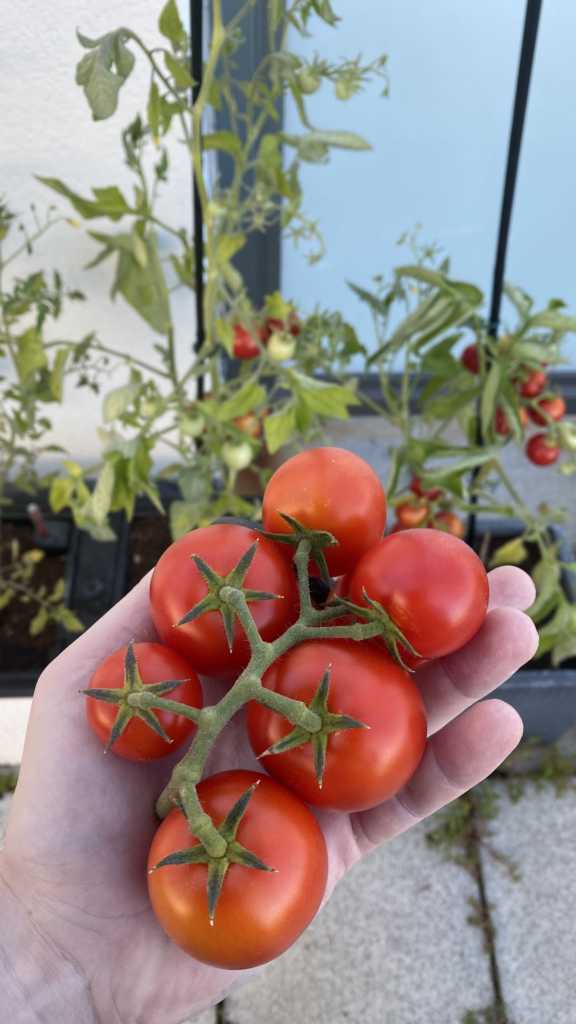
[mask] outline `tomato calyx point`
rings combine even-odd
[[[366,724],[344,714],[334,714],[328,710],[328,699],[331,665],[324,673],[315,695],[307,707],[317,715],[320,721],[319,725],[315,730],[297,725],[285,736],[260,754],[260,758],[271,755],[280,754],[311,742],[313,751],[315,772],[318,787],[322,789],[325,771],[328,739],[330,734],[343,730],[363,728],[370,728]]]
[[[120,688],[104,688],[90,687],[79,692],[90,698],[118,705],[118,711],[104,752],[108,752],[124,731],[130,720],[134,717],[140,718],[167,743],[172,743],[172,739],[166,732],[150,706],[145,706],[145,700],[141,706],[131,700],[135,695],[139,698],[145,695],[151,701],[189,681],[189,679],[167,680],[151,684],[143,684],[134,650],[134,641],[130,641],[127,647],[124,662],[124,685]]]
[[[234,640],[234,621],[238,612],[229,598],[232,590],[241,592],[247,601],[274,600],[281,600],[283,595],[248,589],[243,586],[245,578],[254,558],[258,544],[257,540],[244,554],[234,568],[226,575],[221,575],[215,572],[199,555],[193,554],[192,559],[207,585],[207,594],[174,625],[179,627],[195,620],[205,613],[211,611],[220,611],[229,650],[232,651]]]
[[[214,924],[217,906],[228,869],[232,863],[249,868],[269,872],[276,872],[276,868],[268,866],[254,853],[238,842],[236,838],[238,829],[258,782],[256,782],[245,791],[232,807],[220,825],[214,827],[226,844],[223,854],[216,856],[209,853],[201,841],[192,847],[169,854],[150,869],[149,875],[162,867],[178,865],[208,864],[207,890],[208,908],[210,924]],[[194,824],[187,818],[192,833],[194,836]]]
[[[412,668],[404,661],[400,652],[402,648],[412,656],[416,658],[422,657],[408,640],[380,603],[370,597],[364,588],[362,594],[367,605],[356,605],[340,595],[337,601],[366,622],[378,623],[381,627],[381,633],[379,638],[383,639],[390,654],[397,663],[406,671],[413,672]]]
[[[310,548],[310,558],[317,564],[322,579],[331,586],[332,578],[325,559],[324,549],[339,544],[336,539],[330,532],[326,531],[308,529],[293,516],[279,511],[280,516],[291,528],[292,533],[278,533],[261,530],[258,531],[267,538],[279,543],[290,544],[297,548],[300,543],[305,540],[309,542]]]

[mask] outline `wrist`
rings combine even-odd
[[[38,926],[31,911],[20,898],[11,878],[5,858],[0,854],[0,986],[3,1007],[11,1024],[34,1024],[48,1020],[58,1021],[58,1024],[96,1024],[97,1018],[94,1012],[87,981],[80,969],[60,952],[50,938],[45,935]]]

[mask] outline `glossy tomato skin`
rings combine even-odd
[[[325,891],[327,876],[327,854],[323,834],[311,812],[296,796],[267,776],[249,771],[234,770],[217,774],[203,781],[197,788],[201,804],[216,824],[220,823],[236,801],[254,782],[258,783],[238,828],[237,840],[276,872],[267,872],[232,864],[228,870],[218,902],[213,927],[209,923],[206,889],[207,865],[183,865],[160,868],[148,877],[149,892],[154,912],[169,938],[197,960],[226,969],[244,969],[268,962],[278,956],[292,944],[315,916]],[[182,813],[175,808],[157,829],[147,861],[149,869],[170,853],[197,844]]]
[[[550,440],[547,435],[543,433],[533,435],[527,443],[525,450],[527,456],[532,463],[538,466],[547,466],[556,462],[560,455],[560,447]]]
[[[280,599],[251,602],[250,608],[263,640],[271,641],[281,634],[298,616],[298,596],[296,579],[291,565],[278,545],[244,526],[228,524],[219,524],[196,529],[180,538],[163,553],[153,572],[150,591],[152,617],[160,639],[182,653],[200,674],[231,678],[247,664],[250,654],[249,644],[237,619],[234,626],[234,641],[232,651],[228,650],[221,613],[214,611],[205,612],[198,619],[181,626],[174,625],[207,594],[207,585],[191,557],[196,553],[221,576],[230,572],[253,543],[257,541],[257,551],[245,578],[245,588],[280,595]]]
[[[146,761],[158,759],[174,752],[195,730],[195,724],[185,717],[169,712],[156,710],[155,714],[173,742],[169,744],[159,736],[141,719],[133,717],[112,747],[114,753],[126,759],[136,761]],[[192,667],[180,654],[159,643],[142,642],[134,644],[134,651],[141,678],[145,684],[156,683],[172,679],[186,680],[182,685],[166,694],[167,698],[195,707],[202,708],[202,687]],[[90,679],[89,688],[122,688],[124,681],[124,665],[126,650],[124,646],[107,657],[98,667]],[[118,705],[86,697],[86,716],[91,727],[105,746],[108,742],[118,709]]]
[[[463,351],[460,358],[462,364],[471,374],[479,374],[479,358],[477,345],[473,343],[467,346]]]
[[[350,586],[350,599],[357,604],[365,603],[363,591],[382,605],[421,657],[427,659],[442,657],[463,646],[475,635],[485,618],[488,601],[488,583],[485,569],[475,552],[461,540],[444,531],[436,530],[405,530],[388,536],[363,556],[352,575]]]
[[[386,521],[386,498],[378,476],[364,460],[350,451],[333,447],[320,447],[302,452],[287,461],[273,474],[265,490],[263,502],[263,520],[265,529],[272,532],[289,533],[290,529],[278,513],[284,512],[299,520],[305,527],[331,532],[338,542],[337,546],[326,548],[325,555],[330,573],[336,576],[344,574],[352,568],[360,556],[382,536]]]
[[[561,420],[565,414],[566,410],[566,404],[564,399],[561,395],[557,395],[551,398],[541,400],[536,409],[532,408],[529,411],[529,415],[534,423],[541,426],[545,426],[548,421],[546,417],[556,422]]]
[[[410,490],[415,494],[420,497],[429,499],[431,501],[437,500],[443,493],[442,489],[438,487],[434,488],[425,488],[418,476],[413,476],[410,485]]]
[[[535,370],[530,372],[523,382],[520,383],[519,389],[522,396],[529,398],[533,398],[539,395],[545,389],[547,382],[547,378],[545,373],[539,370]]]
[[[233,353],[236,358],[241,359],[252,359],[258,357],[261,352],[260,346],[251,333],[246,328],[239,324],[234,325],[234,332]]]
[[[403,529],[420,527],[425,523],[429,513],[429,508],[427,502],[421,502],[417,504],[413,504],[409,502],[405,502],[396,507],[396,513],[398,524]]]
[[[349,715],[370,728],[343,730],[329,735],[323,787],[319,788],[315,774],[311,744],[261,759],[267,771],[309,803],[320,807],[350,812],[371,808],[398,792],[413,774],[423,754],[426,740],[426,717],[420,692],[408,674],[377,645],[341,640],[306,642],[289,651],[266,672],[263,682],[266,687],[284,695],[310,703],[324,673],[331,665],[328,704],[330,712]],[[289,732],[292,728],[283,717],[252,701],[247,708],[247,728],[253,750],[258,755]]]

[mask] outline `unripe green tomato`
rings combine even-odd
[[[152,418],[160,413],[162,405],[163,404],[156,399],[145,399],[141,401],[140,407],[140,411],[143,416],[147,418]]]
[[[203,432],[205,428],[205,421],[203,416],[196,416],[192,417],[182,416],[179,421],[179,425],[181,433],[188,437],[195,438],[199,437]]]
[[[336,98],[344,101],[350,99],[358,90],[358,85],[356,81],[349,78],[344,77],[338,79],[335,83],[335,92]]]
[[[298,85],[302,93],[306,95],[311,95],[318,91],[321,84],[321,76],[309,68],[305,68],[298,71],[297,78]]]
[[[220,453],[223,461],[228,468],[235,471],[239,471],[248,467],[253,462],[253,451],[251,445],[245,441],[238,444],[230,442],[225,442],[222,446]]]
[[[277,332],[273,332],[267,344],[267,352],[270,359],[279,362],[290,359],[295,355],[296,343],[293,337],[284,333]]]

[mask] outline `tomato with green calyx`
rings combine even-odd
[[[206,863],[161,866],[148,875],[149,894],[155,915],[168,937],[196,960],[235,971],[271,961],[291,946],[317,913],[326,887],[328,861],[323,834],[311,812],[295,795],[267,776],[250,771],[232,770],[209,777],[198,786],[198,796],[204,810],[218,826],[246,790],[257,783],[239,824],[236,839],[244,848],[254,853],[269,871],[231,863],[225,874],[212,925],[208,911]],[[174,809],[158,828],[149,851],[148,866],[151,871],[159,861],[177,851],[199,845],[181,811]]]
[[[121,757],[135,761],[155,760],[173,752],[190,737],[195,728],[195,723],[188,718],[170,711],[149,709],[139,711],[129,706],[126,700],[129,692],[148,692],[196,708],[202,708],[202,691],[200,683],[190,663],[177,652],[162,644],[150,642],[139,642],[121,648],[110,655],[101,663],[91,677],[87,693],[86,714],[89,725],[105,746]],[[88,696],[92,692],[111,691],[107,698],[118,696],[120,703]],[[179,682],[174,686],[160,686],[170,681]]]
[[[255,702],[249,703],[247,711],[247,728],[253,750],[258,756],[276,744],[298,741],[298,745],[279,753],[269,753],[261,762],[268,772],[308,802],[317,806],[350,812],[367,809],[391,797],[405,785],[421,760],[426,741],[426,717],[420,692],[410,676],[377,645],[344,640],[320,640],[301,643],[277,661],[264,675],[263,685],[272,691],[306,703],[314,710],[321,709],[322,730],[313,735],[293,727],[280,715]],[[322,786],[318,780],[323,761]]]
[[[534,435],[527,443],[525,449],[528,459],[534,464],[538,466],[547,466],[555,463],[558,459],[560,455],[560,447],[547,435],[543,433],[539,433]]]
[[[239,359],[252,359],[258,357],[261,353],[261,348],[251,332],[240,324],[234,324],[233,355]]]
[[[419,655],[426,659],[439,658],[461,648],[474,636],[484,621],[488,603],[488,584],[486,571],[480,559],[469,546],[449,533],[438,530],[405,530],[387,536],[364,555],[352,573],[349,591],[350,600],[359,605],[368,604],[365,595],[379,603]]]
[[[556,395],[538,402],[537,408],[530,408],[529,415],[532,421],[537,425],[544,426],[551,420],[557,422],[563,418],[566,412],[566,403],[564,399],[561,395]]]
[[[329,571],[334,575],[341,575],[352,569],[360,556],[382,536],[386,521],[386,497],[378,476],[369,464],[350,451],[333,447],[321,447],[302,452],[288,460],[273,474],[264,492],[263,505],[263,521],[265,529],[273,533],[291,534],[291,529],[280,513],[290,515],[308,529],[330,532],[338,543],[324,549]],[[291,547],[287,545],[287,554],[292,554]]]
[[[262,638],[267,641],[275,640],[298,616],[298,590],[292,567],[278,545],[246,527],[233,524],[217,524],[193,530],[176,541],[163,553],[153,572],[150,591],[152,617],[160,638],[188,658],[199,673],[211,676],[230,676],[242,669],[249,661],[250,647],[240,624],[236,618],[232,624],[226,607],[220,608],[218,592],[237,567],[241,569],[231,584],[246,586],[251,611]],[[216,577],[214,585],[209,585],[203,569],[204,562]],[[247,568],[245,562],[252,547],[254,552]],[[249,594],[268,594],[262,599]]]

